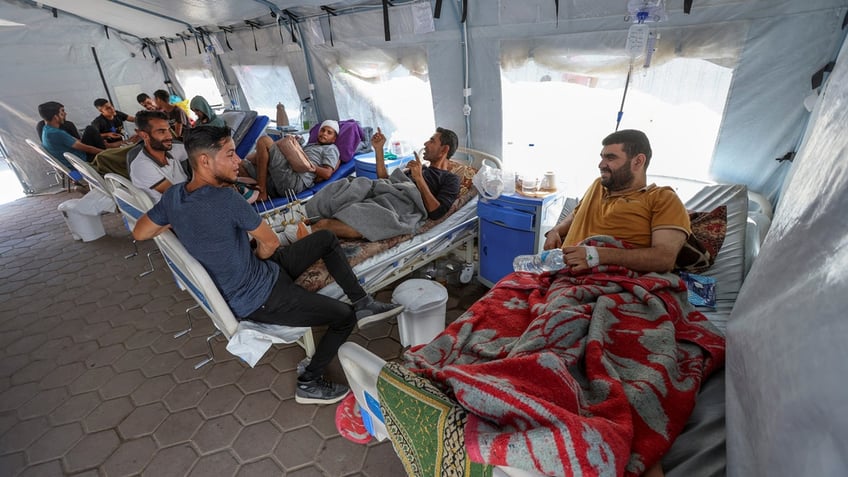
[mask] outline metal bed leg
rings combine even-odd
[[[151,257],[152,255],[157,253],[161,253],[161,251],[157,249],[147,253],[147,258],[149,266],[149,269],[139,274],[139,277],[144,277],[155,271],[155,268]]]
[[[196,370],[202,367],[210,362],[214,360],[214,351],[211,344],[211,341],[218,336],[222,334],[220,330],[216,330],[213,334],[209,336],[206,340],[209,351],[208,357],[195,365],[194,368]]]
[[[200,307],[199,303],[185,309],[186,316],[189,324],[188,328],[178,332],[172,336],[174,339],[178,338],[188,333],[193,330],[193,325],[191,317],[191,311]]]

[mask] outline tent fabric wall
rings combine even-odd
[[[846,10],[845,6],[837,8],[828,8],[790,15],[775,15],[754,21],[740,62],[735,72],[711,171],[716,180],[732,183],[743,183],[772,199],[778,196],[788,164],[778,163],[775,159],[795,150],[809,116],[803,105],[804,98],[812,92],[810,82],[812,74],[833,59],[843,38],[841,26]]]
[[[458,2],[445,2],[440,19],[431,19],[434,1],[402,4],[390,8],[392,42],[384,42],[381,10],[332,17],[333,46],[329,43],[330,25],[325,15],[308,17],[318,10],[316,1],[285,2],[285,7],[306,15],[296,29],[300,45],[291,45],[291,34],[283,27],[283,42],[276,25],[251,31],[235,13],[260,14],[267,24],[269,11],[254,4],[239,10],[237,0],[221,0],[222,5],[204,18],[202,10],[162,0],[149,0],[150,8],[197,27],[201,18],[216,40],[222,68],[222,83],[237,84],[231,67],[241,56],[273,54],[290,68],[300,97],[310,96],[310,81],[321,117],[338,116],[328,69],[316,51],[342,51],[346,42],[395,47],[415,46],[426,49],[436,124],[456,130],[464,144],[501,156],[502,121],[500,71],[503,43],[526,39],[551,47],[565,40],[569,48],[593,48],[593,35],[612,38],[621,37],[631,23],[625,21],[626,3],[618,0],[575,0],[560,2],[559,19],[554,16],[554,1],[538,0],[469,1],[467,24],[460,24]],[[685,32],[734,24],[745,25],[745,42],[726,107],[711,172],[715,181],[740,182],[775,199],[778,195],[787,166],[773,160],[794,149],[809,116],[801,102],[810,93],[809,76],[830,60],[844,37],[841,26],[848,0],[777,0],[770,2],[739,2],[735,0],[705,0],[695,3],[690,15],[683,15],[680,4],[667,1],[668,17],[658,28]],[[35,136],[28,123],[36,120],[35,107],[42,101],[53,98],[66,103],[71,119],[84,126],[96,113],[89,105],[100,87],[90,56],[90,46],[96,47],[110,87],[137,83],[148,93],[163,86],[160,66],[142,55],[137,40],[126,41],[113,31],[108,40],[102,27],[62,13],[55,20],[47,10],[19,1],[0,3],[2,17],[28,26],[1,28],[3,58],[16,67],[4,69],[5,83],[18,88],[25,80],[24,94],[6,97],[1,107],[0,132],[12,155],[38,162],[22,145],[20,138]],[[156,47],[171,70],[198,53],[192,38],[184,50],[180,40],[170,42],[173,59],[167,59],[162,42]],[[472,109],[467,121],[463,111],[465,80],[463,57],[463,27],[467,27],[469,103]],[[216,25],[230,17],[237,29],[226,36],[235,51],[229,51]],[[347,6],[362,4],[353,0],[336,3]],[[29,175],[49,182],[35,169]],[[249,107],[242,93],[238,95],[242,107]],[[253,51],[254,33],[260,53]]]
[[[843,376],[848,354],[844,339],[848,334],[848,321],[845,317],[848,259],[848,167],[848,136],[844,133],[848,119],[848,46],[846,42],[812,118],[807,136],[794,162],[768,235],[741,291],[727,328],[727,422],[728,476],[750,476],[845,475],[848,464],[848,415],[844,411],[848,401]]]
[[[152,61],[148,53],[146,60],[140,53],[139,46],[127,41],[114,31],[107,39],[103,27],[62,14],[55,18],[46,10],[1,2],[0,7],[0,18],[20,23],[25,26],[0,27],[0,55],[4,66],[0,71],[0,83],[5,94],[0,98],[0,132],[9,154],[9,160],[13,162],[32,192],[41,192],[52,187],[56,180],[46,174],[51,168],[23,141],[27,138],[40,142],[34,126],[40,119],[36,106],[46,101],[55,100],[65,105],[68,120],[73,122],[81,129],[86,126],[99,114],[93,105],[94,99],[107,96],[98,72],[91,49],[95,48],[109,88],[127,84],[140,84],[140,91],[152,93],[153,89],[163,86],[161,68]],[[129,114],[133,114],[138,108],[138,104],[115,105]],[[117,101],[114,89],[110,89],[111,98]]]

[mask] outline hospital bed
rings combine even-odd
[[[224,110],[220,115],[224,121],[231,129],[234,142],[236,145],[236,153],[239,157],[243,158],[252,151],[258,139],[265,129],[269,121],[269,117],[262,115],[258,115],[256,111],[242,110]]]
[[[726,207],[726,232],[719,252],[710,268],[701,274],[717,279],[717,303],[715,308],[699,308],[716,327],[723,331],[750,264],[755,258],[768,227],[771,211],[767,201],[757,194],[748,192],[744,186],[701,183],[683,180],[670,185],[667,178],[660,178],[656,183],[675,186],[690,211],[711,211],[722,205]],[[724,475],[726,465],[724,419],[725,413],[724,370],[720,369],[702,383],[693,410],[685,426],[662,459],[664,473],[670,477]],[[355,343],[344,343],[339,352],[339,357],[366,427],[370,434],[379,440],[389,438],[384,413],[378,398],[377,378],[386,361]],[[508,467],[496,467],[493,476],[535,477],[542,474]]]

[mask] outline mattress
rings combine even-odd
[[[722,476],[726,474],[725,387],[725,372],[723,368],[704,382],[697,398],[696,405],[684,429],[662,461],[666,477],[695,477]],[[722,332],[726,331],[727,323],[743,282],[746,270],[746,233],[748,218],[748,195],[745,185],[714,184],[702,187],[684,202],[689,210],[708,211],[722,205],[727,205],[727,231],[724,241],[713,266],[702,274],[715,278],[717,283],[717,305],[715,309],[698,307]]]

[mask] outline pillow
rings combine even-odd
[[[727,207],[723,205],[708,212],[689,212],[692,233],[677,256],[676,263],[676,268],[694,273],[700,273],[713,265],[725,238],[727,226]]]
[[[451,160],[449,160],[448,167],[449,171],[459,176],[460,180],[460,197],[464,196],[467,192],[473,188],[473,178],[477,171],[471,166]]]
[[[339,150],[340,161],[345,163],[350,161],[362,141],[366,139],[361,127],[356,120],[352,119],[339,121],[339,132],[335,144]],[[316,123],[310,130],[308,142],[309,144],[317,142],[318,133],[322,123]]]

